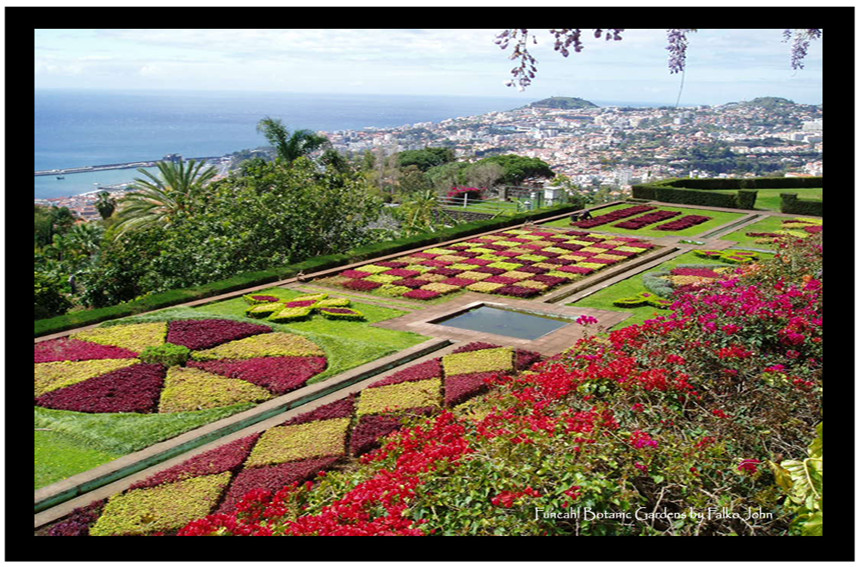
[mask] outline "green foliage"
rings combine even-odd
[[[453,149],[441,147],[427,147],[421,150],[409,150],[403,151],[397,154],[398,165],[402,168],[406,168],[410,166],[416,166],[420,171],[425,172],[430,168],[452,162],[455,158]]]
[[[154,363],[161,364],[165,366],[184,366],[190,357],[191,351],[187,346],[166,343],[162,345],[146,347],[140,354],[139,357],[144,363]]]
[[[44,273],[35,272],[34,277],[34,319],[37,320],[62,315],[71,308],[73,304],[67,297],[64,292],[64,283],[53,277]]]
[[[823,422],[817,425],[817,436],[810,445],[808,451],[808,457],[801,461],[795,460],[785,460],[778,463],[767,461],[773,472],[777,483],[785,492],[788,496],[788,506],[795,515],[792,525],[793,529],[802,536],[818,536],[823,535],[823,511],[822,507],[823,491]]]

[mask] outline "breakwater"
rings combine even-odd
[[[121,163],[108,164],[91,166],[35,171],[34,176],[40,176],[63,175],[68,174],[83,173],[119,169],[128,169],[144,167],[154,167],[160,160],[153,160],[149,161],[144,161]],[[208,156],[210,157],[187,158],[188,160],[205,161],[216,159],[220,156]]]

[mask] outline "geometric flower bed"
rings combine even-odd
[[[681,214],[679,211],[657,210],[638,217],[612,225],[618,228],[622,228],[632,230],[638,230],[638,229],[651,224],[672,218]]]
[[[41,342],[35,345],[35,370],[34,393],[36,405],[52,409],[92,413],[168,413],[201,410],[247,402],[261,402],[302,386],[307,380],[325,369],[327,364],[325,351],[306,338],[288,333],[275,332],[268,326],[222,319],[201,319],[106,326],[74,333],[68,337]],[[153,348],[176,345],[190,353],[190,358],[183,366],[141,361]]]
[[[823,220],[816,218],[794,218],[792,219],[786,219],[781,222],[782,229],[775,232],[748,232],[745,236],[756,237],[762,239],[755,242],[759,243],[770,243],[775,238],[784,238],[789,237],[806,238],[813,234],[819,233],[823,231]]]
[[[555,287],[576,280],[603,268],[638,255],[655,246],[638,238],[610,236],[578,231],[554,232],[535,230],[513,229],[415,253],[342,271],[335,276],[316,280],[316,283],[385,296],[427,300],[463,290],[521,298],[527,298],[542,294]]]
[[[758,259],[758,254],[752,251],[736,250],[707,250],[697,249],[692,252],[697,256],[734,264],[748,264]]]
[[[524,370],[541,358],[537,353],[482,343],[470,343],[448,355],[410,366],[372,384],[360,392],[292,418],[263,432],[250,435],[197,456],[139,482],[111,498],[77,510],[45,531],[46,535],[150,535],[156,533],[175,533],[191,521],[209,513],[233,513],[249,491],[262,489],[275,492],[288,485],[307,481],[348,458],[360,456],[378,446],[384,436],[400,428],[407,416],[428,413],[459,404],[489,389],[487,378]]]
[[[624,218],[628,218],[637,215],[656,209],[657,207],[646,205],[636,205],[616,210],[587,219],[582,220],[570,223],[579,228],[590,228],[614,222]]]
[[[246,310],[246,316],[254,318],[262,318],[279,323],[307,320],[315,313],[322,315],[325,319],[355,321],[360,321],[365,319],[364,315],[359,311],[349,308],[350,300],[345,298],[328,298],[327,294],[301,295],[290,300],[286,300],[272,296],[262,295],[247,295],[243,298],[252,306]]]
[[[698,287],[716,280],[725,280],[732,276],[735,269],[729,266],[684,264],[672,268],[655,271],[643,275],[643,285],[649,290],[658,296],[669,297],[674,293],[694,291]],[[671,300],[665,303],[671,304]],[[616,305],[623,306],[617,302]]]
[[[712,217],[701,215],[687,215],[676,220],[654,227],[655,230],[668,231],[680,231],[705,222],[711,219]]]

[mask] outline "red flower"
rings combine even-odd
[[[738,470],[752,475],[758,472],[758,467],[756,466],[762,462],[757,459],[744,459],[738,466]]]

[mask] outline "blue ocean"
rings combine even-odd
[[[215,156],[267,145],[263,136],[256,131],[256,124],[266,116],[281,119],[290,130],[307,129],[318,131],[359,130],[369,126],[382,128],[513,109],[533,101],[522,98],[271,93],[166,91],[134,91],[36,90],[34,100],[35,118],[34,171],[161,159],[166,154],[177,153],[187,158]],[[62,181],[53,176],[35,176],[35,198],[55,198],[92,191],[95,186],[127,182],[140,175],[133,169],[64,175]]]

